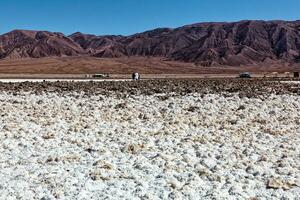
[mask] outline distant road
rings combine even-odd
[[[0,82],[22,82],[29,81],[36,82],[49,81],[53,82],[58,81],[93,81],[97,82],[102,81],[131,81],[131,74],[109,74],[109,78],[89,78],[93,75],[91,74],[87,77],[88,74],[0,74]],[[238,77],[239,73],[235,73],[231,74],[141,74],[141,79],[145,80],[154,79],[208,79],[213,78],[211,79],[218,78],[234,78]],[[290,73],[251,73],[252,78],[261,78],[265,77],[274,78],[276,77],[281,78],[292,78],[294,74]]]
[[[0,79],[43,79],[41,80],[48,79],[65,79],[74,80],[78,79],[85,80],[104,80],[123,79],[131,79],[131,74],[110,74],[108,79],[102,78],[90,78],[86,76],[89,74],[0,74]],[[180,78],[231,78],[237,77],[238,73],[230,74],[142,74],[144,73],[140,74],[142,79],[162,79],[167,78],[165,79]]]

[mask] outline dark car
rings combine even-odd
[[[93,74],[92,77],[95,78],[109,78],[109,74],[107,73],[103,73],[105,74]]]
[[[238,78],[251,78],[251,74],[247,72],[246,72],[239,74]]]

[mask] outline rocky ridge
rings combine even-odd
[[[135,56],[154,57],[163,57],[170,60],[195,63],[202,66],[220,66],[224,65],[228,66],[255,65],[263,63],[268,64],[280,63],[297,64],[300,60],[300,21],[247,21],[242,21],[229,23],[225,22],[215,23],[201,23],[189,25],[173,29],[169,28],[160,28],[128,36],[113,35],[101,36],[80,33],[78,32],[68,36],[61,33],[54,33],[43,31],[31,31],[17,30],[0,36],[0,58],[35,58],[55,56],[92,56],[104,58],[127,57]]]

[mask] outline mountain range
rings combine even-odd
[[[175,61],[193,63],[202,66],[237,66],[282,63],[293,65],[300,63],[300,20],[296,21],[256,21],[247,20],[237,22],[199,23],[176,28],[160,28],[128,36],[114,35],[109,35],[99,36],[77,32],[71,35],[67,36],[62,33],[42,31],[15,30],[0,36],[0,59],[38,58],[51,57],[67,57],[86,56],[100,58],[152,57],[161,57],[171,61]]]

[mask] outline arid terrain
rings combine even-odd
[[[67,36],[62,33],[43,31],[15,30],[0,36],[0,73],[72,73],[70,74],[103,72],[112,73],[131,73],[135,71],[148,74],[163,73],[171,74],[194,73],[221,73],[225,74],[243,71],[262,72],[276,71],[281,72],[299,70],[300,50],[300,21],[240,21],[229,23],[201,23],[189,25],[173,29],[167,28],[160,28],[128,36],[111,35],[100,36],[78,33]]]
[[[278,81],[270,80],[204,79],[192,80],[157,80],[110,82],[42,82],[0,83],[0,134],[0,199],[7,199],[173,199],[297,199],[300,195],[300,162],[299,158],[300,120],[300,81]]]
[[[278,94],[290,94],[299,95],[300,93],[299,79],[250,79],[220,78],[222,79],[172,79],[144,80],[136,82],[134,81],[106,81],[96,82],[92,81],[84,82],[60,81],[52,82],[30,82],[0,83],[0,91],[7,92],[20,93],[34,92],[32,93],[40,94],[44,92],[54,92],[59,94],[70,93],[79,93],[83,92],[86,95],[104,95],[115,94],[119,96],[134,95],[151,95],[155,94],[180,95],[184,95],[192,93],[206,94],[210,93],[215,94],[238,93],[240,96],[253,97],[268,95],[271,93]],[[294,80],[294,84],[289,84],[289,82],[293,83]]]
[[[293,78],[300,70],[300,21],[246,21],[228,23],[199,23],[176,28],[160,28],[128,36],[114,35],[97,36],[78,32],[68,36],[62,33],[43,31],[15,30],[0,36],[0,199],[147,199],[151,200],[162,199],[300,199],[300,78]],[[111,76],[107,79],[90,80],[88,74],[107,73]],[[130,81],[131,72],[139,72],[143,78],[139,81]],[[240,72],[251,72],[252,79],[236,78]]]
[[[147,74],[151,73],[162,74],[181,74],[186,73],[190,74],[205,73],[212,73],[220,70],[220,68],[213,68],[215,67],[207,68],[199,67],[192,63],[185,63],[172,61],[168,61],[163,58],[147,58],[141,57],[119,58],[107,58],[85,57],[65,57],[61,58],[55,57],[57,58],[19,59],[10,59],[0,60],[0,73],[12,73],[16,74],[20,73],[35,74],[76,74],[103,73],[126,74],[138,71],[138,72]],[[227,67],[229,68],[223,71],[229,73],[238,71],[240,69]]]
[[[236,75],[242,72],[251,72],[260,75],[269,74],[275,72],[280,73],[291,72],[300,70],[300,65],[278,64],[269,65],[265,66],[264,64],[260,65],[240,66],[239,67],[233,66],[213,66],[207,67],[196,65],[198,64],[166,60],[166,58],[159,58],[151,57],[147,58],[143,57],[115,58],[107,58],[83,57],[79,57],[64,57],[42,58],[34,59],[30,58],[22,59],[8,59],[0,60],[0,74],[12,74],[82,74],[80,75],[100,73],[121,74],[129,74],[134,72],[138,72],[142,74],[183,74],[194,76],[192,75],[227,74]]]

